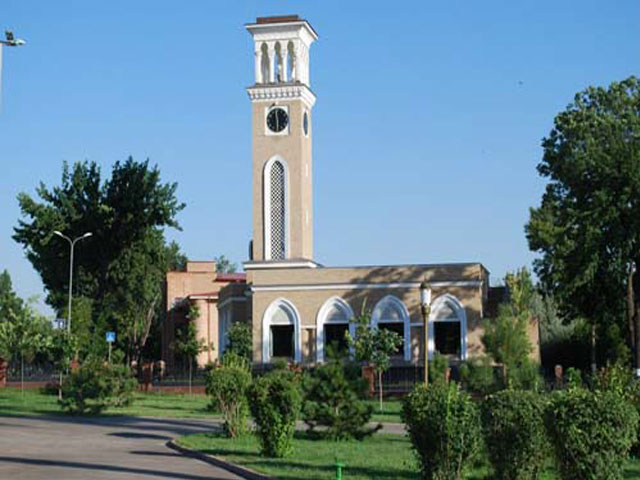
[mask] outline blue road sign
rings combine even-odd
[[[114,343],[116,339],[116,333],[114,332],[107,332],[106,335],[106,341],[109,343]]]

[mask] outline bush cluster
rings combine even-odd
[[[62,408],[72,414],[97,414],[110,407],[120,407],[129,405],[133,400],[133,393],[138,385],[129,366],[110,364],[98,359],[89,359],[75,372],[70,375],[63,383],[62,391],[63,397],[60,403]]]
[[[404,399],[402,415],[414,450],[418,459],[423,480],[461,480],[478,453],[481,445],[481,433],[479,413],[469,394],[461,390],[454,382],[450,384],[435,384],[426,389],[420,384]]]

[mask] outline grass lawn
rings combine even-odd
[[[258,440],[252,435],[239,439],[228,439],[217,433],[208,433],[191,435],[180,438],[179,443],[186,447],[224,458],[230,461],[282,480],[323,480],[334,478],[336,457],[346,465],[343,471],[345,480],[367,480],[372,479],[391,480],[416,479],[419,472],[408,440],[405,436],[378,434],[361,442],[355,441],[338,442],[309,439],[303,432],[296,434],[293,454],[283,459],[271,459],[260,456]],[[489,480],[492,476],[487,465],[478,464],[469,475],[467,480]],[[625,479],[640,479],[640,461],[630,461],[625,473]],[[558,480],[551,467],[541,476],[541,480]]]
[[[161,417],[170,418],[209,418],[217,414],[206,409],[209,402],[208,396],[202,395],[192,395],[157,392],[137,392],[133,403],[130,407],[107,409],[106,414]],[[39,389],[26,388],[23,398],[18,388],[2,388],[0,392],[0,415],[56,415],[62,413],[57,402],[57,396],[42,394]],[[380,414],[378,402],[373,400],[366,401],[374,407],[373,422],[401,423],[400,413],[401,409],[401,400],[386,400],[383,405],[383,412]]]
[[[379,403],[377,400],[366,400],[368,404],[372,405],[374,409],[372,419],[373,422],[393,423],[402,423],[400,415],[402,408],[402,401],[398,399],[392,399],[383,401],[383,409],[381,413]]]
[[[105,413],[109,415],[120,415],[143,416],[173,418],[210,418],[218,415],[206,409],[210,399],[203,395],[172,394],[155,392],[144,393],[136,392],[133,404],[129,407],[108,409]],[[37,389],[25,389],[24,396],[21,395],[20,389],[10,388],[0,389],[0,415],[57,415],[64,414],[58,404],[56,395],[45,395]]]

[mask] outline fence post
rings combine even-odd
[[[562,389],[564,384],[563,377],[563,369],[562,365],[556,365],[554,369],[556,388],[558,389]]]

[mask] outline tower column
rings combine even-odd
[[[267,43],[269,62],[269,76],[268,83],[275,83],[276,75],[276,63],[275,61],[276,57],[275,46],[275,42],[269,42]]]
[[[260,46],[256,43],[255,54],[255,78],[256,84],[261,84],[265,82],[262,71],[262,52]]]
[[[282,74],[281,81],[283,82],[287,82],[289,81],[288,74],[288,50],[286,46],[281,46],[281,70]]]

